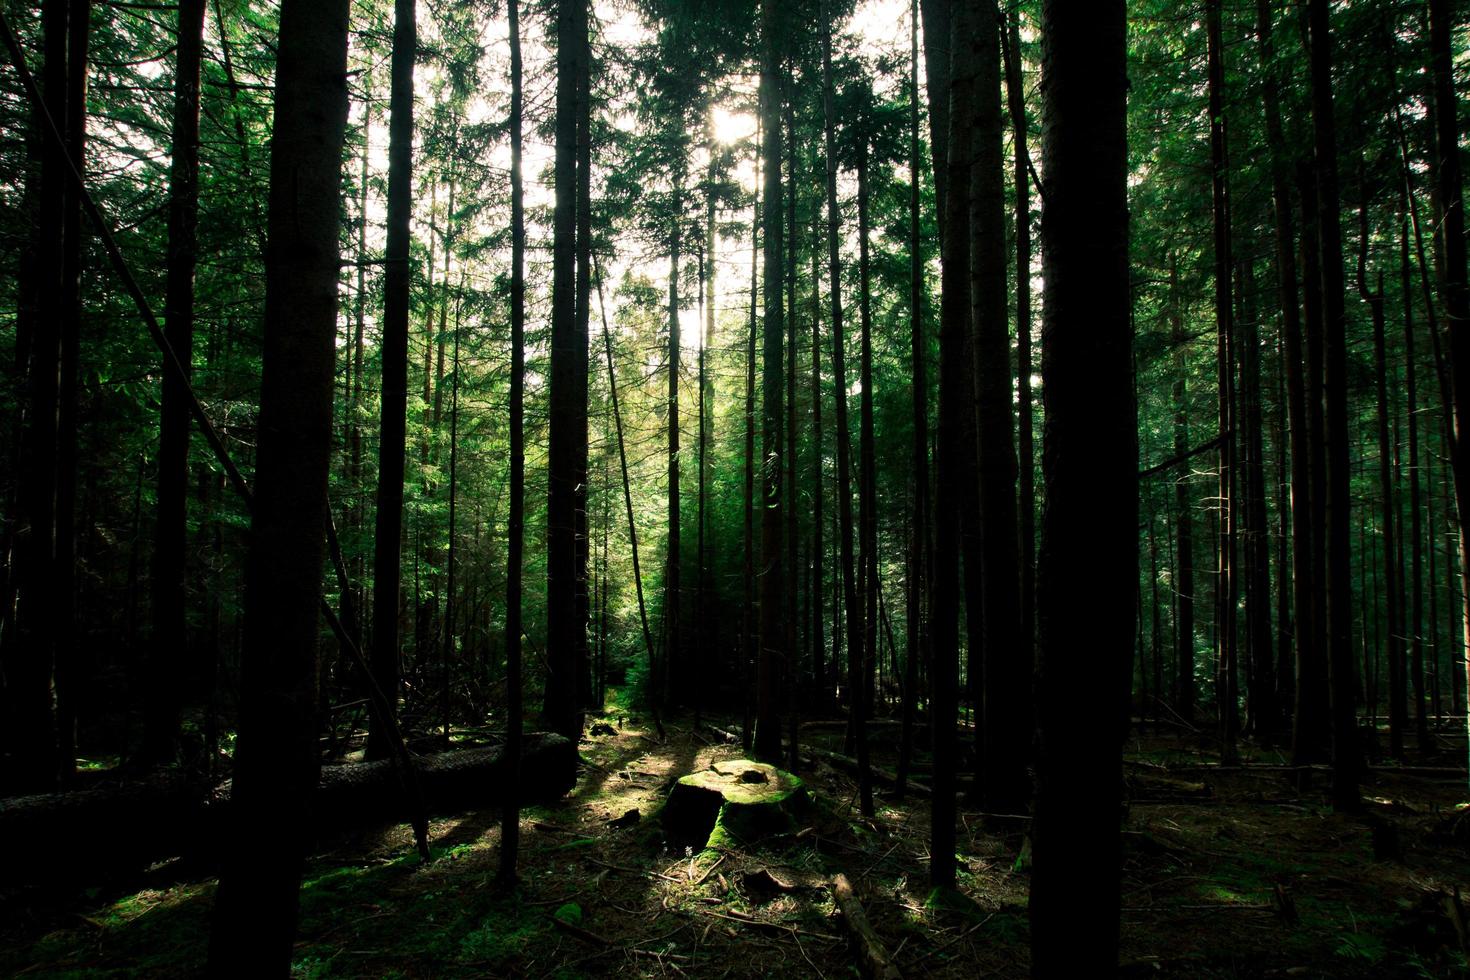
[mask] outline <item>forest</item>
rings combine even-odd
[[[1470,448],[1470,303],[1463,176],[1470,161],[1470,4],[1445,0],[0,0],[0,966],[4,976],[581,977],[1470,977]]]

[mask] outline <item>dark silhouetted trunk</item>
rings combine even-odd
[[[1331,43],[1328,0],[1309,0],[1311,102],[1315,153],[1324,374],[1324,432],[1327,459],[1325,496],[1326,520],[1326,613],[1331,712],[1334,805],[1341,810],[1356,810],[1360,805],[1358,785],[1361,763],[1355,712],[1356,681],[1351,648],[1350,465],[1347,396],[1347,365],[1346,322],[1331,67]]]
[[[1017,464],[1012,436],[1014,415],[1008,329],[1003,138],[1004,120],[1001,103],[1000,22],[986,9],[975,14],[968,49],[975,72],[972,96],[974,127],[970,197],[971,273],[976,401],[978,412],[978,476],[983,530],[983,673],[970,679],[984,723],[980,764],[981,802],[988,811],[1001,813],[1023,813],[1031,793],[1028,767],[1033,728],[1030,699],[1033,664],[1020,630],[1020,580],[1017,505]]]
[[[264,349],[250,554],[247,562],[239,728],[232,792],[234,832],[216,895],[209,956],[210,974],[267,976],[287,973],[292,958],[299,881],[319,765],[316,742],[316,659],[332,427],[333,372],[338,304],[341,164],[347,112],[346,60],[349,13],[347,0],[287,0],[282,4],[271,158]]]
[[[585,621],[578,621],[578,591],[584,583],[578,572],[578,482],[585,474],[586,388],[585,384],[586,336],[578,333],[576,293],[577,165],[577,132],[580,73],[587,69],[583,61],[587,0],[560,0],[556,14],[557,50],[551,339],[548,444],[547,575],[547,675],[543,704],[544,727],[576,740],[582,729],[578,681],[578,649],[585,649]]]
[[[511,100],[508,124],[511,148],[510,191],[512,249],[510,291],[511,336],[511,362],[509,404],[509,486],[505,636],[506,664],[506,759],[520,759],[523,727],[522,588],[524,541],[525,438],[524,431],[525,345],[525,232],[522,153],[523,107],[519,0],[508,0]],[[519,839],[520,771],[512,770],[505,773],[505,804],[501,818],[500,882],[509,887],[516,879]]]
[[[374,679],[396,712],[400,683],[399,614],[406,437],[407,375],[411,275],[410,252],[413,187],[412,158],[414,115],[413,73],[417,41],[415,0],[395,0],[390,96],[389,151],[384,288],[384,312],[381,347],[382,371],[379,455],[373,582],[372,664]],[[370,727],[366,756],[371,759],[388,757],[390,733],[375,719]]]
[[[1042,169],[1045,175],[1042,236],[1045,286],[1042,368],[1045,409],[1044,454],[1045,502],[1038,573],[1039,672],[1038,676],[1039,754],[1030,909],[1032,968],[1036,976],[1111,975],[1117,971],[1119,919],[1121,748],[1131,670],[1138,541],[1136,414],[1132,386],[1128,251],[1125,4],[1120,0],[1099,0],[1084,7],[1057,0],[1043,0]],[[1090,905],[1087,916],[1076,916],[1076,889],[1086,888]],[[1088,799],[1093,818],[1074,819],[1077,799]],[[1110,574],[1098,577],[1092,558],[1107,554]]]
[[[156,534],[153,581],[153,638],[149,690],[150,704],[145,717],[144,756],[165,763],[177,755],[184,678],[187,673],[186,604],[180,600],[185,594],[189,425],[187,384],[193,358],[194,276],[197,257],[196,233],[198,205],[199,94],[205,0],[181,0],[179,9],[174,92],[165,309],[166,338],[186,375],[183,379],[164,372],[160,424]]]
[[[783,201],[781,166],[782,161],[780,22],[775,0],[761,0],[761,58],[759,92],[763,142],[764,210],[762,216],[763,251],[762,458],[759,655],[757,669],[757,716],[753,744],[756,755],[766,762],[779,762],[781,753],[781,676],[786,653],[784,614],[785,593],[782,442],[784,363],[782,268],[783,254],[782,231]]]

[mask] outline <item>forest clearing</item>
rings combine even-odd
[[[23,976],[609,976],[1460,977],[1470,971],[1470,263],[1463,203],[1470,96],[1470,3],[1418,0],[0,0],[0,758],[0,974]]]

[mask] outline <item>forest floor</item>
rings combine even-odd
[[[845,873],[904,976],[1027,976],[1026,847],[1022,829],[997,833],[975,812],[961,805],[959,893],[936,897],[927,890],[928,805],[921,799],[898,800],[880,788],[876,816],[859,817],[853,777],[819,757],[801,773],[818,803],[810,830],[746,850],[670,851],[656,815],[674,778],[741,753],[717,734],[674,718],[660,741],[647,721],[615,708],[602,718],[614,731],[583,742],[584,766],[574,793],[552,806],[527,809],[522,818],[521,888],[511,897],[497,891],[498,811],[433,820],[434,861],[421,865],[402,826],[331,842],[312,856],[304,879],[293,974],[299,977],[855,976],[857,964],[831,894],[834,874]],[[1365,786],[1365,814],[1335,815],[1323,799],[1324,772],[1313,789],[1299,788],[1274,754],[1253,753],[1256,766],[1222,771],[1198,742],[1167,734],[1130,740],[1122,922],[1124,975],[1172,977],[1467,977],[1466,913],[1455,895],[1470,891],[1470,821],[1464,777],[1376,770]],[[70,890],[0,892],[0,976],[181,976],[202,971],[214,880],[184,879],[167,863],[138,878]],[[817,722],[801,729],[807,746],[841,752],[841,723]],[[875,764],[891,771],[898,727],[879,724],[873,735]],[[1086,891],[1078,891],[1076,915],[1093,914]],[[1078,799],[1076,820],[1101,819]]]

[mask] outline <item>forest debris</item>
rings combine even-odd
[[[20,882],[32,875],[50,879],[73,872],[93,874],[100,870],[145,867],[157,858],[182,855],[211,860],[231,832],[231,784],[156,775],[140,781],[70,792],[0,799],[0,833],[5,839],[28,842],[6,858],[6,878]],[[312,831],[323,834],[400,820],[403,806],[394,762],[382,761],[323,766],[312,802]],[[452,813],[496,803],[502,786],[503,749],[499,746],[451,751],[417,758],[415,767],[422,792],[431,813]],[[527,735],[522,751],[522,803],[545,803],[560,797],[575,784],[576,753],[571,741],[556,735]]]
[[[641,820],[641,813],[636,807],[628,810],[620,816],[607,821],[608,826],[612,829],[622,829],[633,826]]]
[[[604,722],[600,722],[593,725],[588,733],[593,736],[616,736],[617,732],[614,727]]]
[[[840,873],[833,879],[832,890],[840,914],[847,926],[853,946],[858,958],[860,969],[864,976],[881,980],[899,980],[901,974],[893,962],[881,940],[873,929],[862,906],[846,876]]]
[[[774,875],[768,868],[761,868],[754,871],[743,872],[738,877],[739,886],[744,893],[757,902],[769,901],[777,895],[795,891],[799,887]]]

